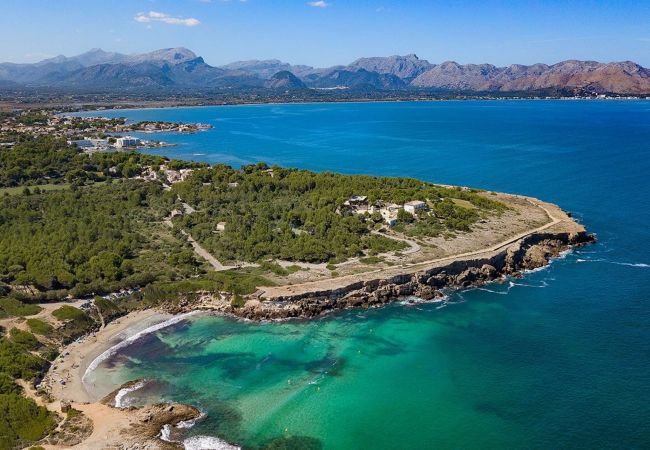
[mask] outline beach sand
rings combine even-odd
[[[88,367],[94,359],[113,346],[140,331],[169,319],[172,315],[162,313],[156,310],[143,310],[133,312],[108,324],[107,326],[64,347],[61,354],[53,363],[52,367],[43,381],[42,386],[48,390],[56,400],[79,403],[99,401],[97,394],[89,391],[83,382],[83,377]],[[60,383],[62,379],[66,384]]]
[[[118,409],[100,402],[99,394],[87,389],[82,378],[91,362],[107,350],[139,332],[150,327],[166,321],[173,316],[154,310],[146,310],[133,312],[108,324],[103,328],[64,347],[61,355],[57,358],[40,386],[50,393],[54,401],[46,404],[31,389],[26,393],[52,411],[59,412],[62,404],[67,401],[75,409],[82,411],[93,423],[93,433],[78,445],[68,446],[41,444],[45,449],[60,449],[64,448],[87,449],[122,448],[127,441],[134,448],[169,448],[173,446],[152,436],[140,435],[125,432],[143,426],[143,422],[155,407],[136,409]]]

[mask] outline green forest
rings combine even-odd
[[[414,234],[434,236],[443,231],[468,231],[484,212],[499,212],[505,207],[502,203],[489,199],[475,191],[441,187],[414,179],[364,176],[349,176],[325,172],[317,173],[304,170],[288,169],[257,164],[243,167],[239,170],[222,165],[196,170],[190,179],[174,186],[174,192],[195,208],[197,212],[176,219],[179,226],[191,230],[191,234],[216,256],[225,260],[258,261],[271,258],[310,262],[342,261],[350,257],[399,250],[404,247],[404,243],[371,233],[383,221],[380,215],[365,216],[337,212],[337,208],[354,195],[366,195],[370,203],[380,202],[402,204],[412,200],[422,200],[429,204],[433,212],[416,223],[408,212],[402,222],[402,228]],[[471,209],[456,204],[450,199],[459,199],[469,202]],[[225,230],[217,232],[216,224],[225,222]]]

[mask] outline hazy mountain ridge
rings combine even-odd
[[[650,70],[630,61],[608,63],[570,60],[551,65],[541,64],[526,65],[516,64],[501,68],[490,64],[459,64],[450,60],[436,65],[414,55],[361,58],[347,65],[327,68],[316,68],[305,65],[292,65],[279,60],[258,60],[240,61],[217,67],[208,65],[202,58],[186,48],[179,47],[158,50],[148,53],[128,55],[96,49],[71,57],[61,55],[32,64],[0,63],[0,87],[11,88],[17,86],[100,89],[141,88],[169,89],[180,88],[229,89],[261,88],[274,89],[330,89],[335,88],[389,90],[420,89],[471,92],[554,92],[640,94],[650,94]]]

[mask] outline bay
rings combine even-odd
[[[313,321],[258,324],[205,315],[150,335],[98,367],[90,376],[108,388],[137,377],[154,378],[159,381],[140,394],[140,401],[174,400],[197,405],[209,415],[189,431],[193,435],[216,435],[249,447],[260,447],[277,437],[292,438],[298,446],[317,444],[327,449],[524,448],[641,448],[650,446],[650,213],[650,101],[546,101],[525,100],[376,103],[261,105],[102,111],[101,115],[136,119],[211,123],[214,129],[193,134],[157,134],[152,136],[178,146],[151,151],[173,157],[236,165],[258,162],[323,171],[412,177],[445,184],[456,184],[529,195],[561,205],[597,235],[598,243],[578,250],[523,279],[451,294],[445,304],[394,305],[377,310],[344,312]]]

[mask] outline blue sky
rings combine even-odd
[[[537,62],[552,63],[567,59],[590,59],[602,61],[632,60],[650,68],[650,0],[627,1],[543,0],[528,1],[468,0],[448,1],[346,0],[47,0],[0,0],[0,61],[31,62],[60,54],[74,55],[95,47],[127,53],[143,52],[166,47],[185,46],[204,57],[209,64],[218,65],[238,60],[278,58],[289,62],[321,66],[347,63],[359,57],[414,53],[432,62],[454,60],[461,63],[528,64]]]

